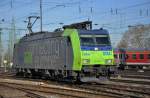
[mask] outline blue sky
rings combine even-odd
[[[109,31],[111,36],[112,44],[116,45],[125,31],[127,30],[128,26],[128,25],[145,24],[150,24],[150,0],[42,0],[43,12],[43,30],[46,31],[52,31],[57,28],[63,26],[59,24],[61,23],[65,24],[64,25],[82,21],[85,21],[89,19],[93,21],[93,24],[99,24],[97,25],[93,25],[94,29],[103,27]],[[15,21],[16,29],[26,29],[27,23],[23,22],[28,19],[26,18],[31,15],[35,15],[39,16],[39,1],[41,0],[0,0],[0,20],[4,20],[5,21],[0,21],[0,27],[3,28],[11,28],[12,17],[14,17]],[[10,31],[8,30],[3,29],[3,42],[7,44],[8,36],[8,35]],[[28,31],[22,30],[16,30],[17,38],[21,37],[22,36],[27,33],[28,33]],[[33,31],[39,31],[40,29],[40,21],[38,20],[33,27]]]

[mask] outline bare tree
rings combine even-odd
[[[138,25],[134,26],[129,26],[129,27],[128,31],[125,32],[122,38],[118,44],[117,47],[120,48],[149,48],[150,46],[150,25]]]

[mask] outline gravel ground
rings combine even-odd
[[[25,92],[24,92],[17,90],[6,87],[0,85],[0,94],[1,98],[29,98],[31,97],[27,97]]]

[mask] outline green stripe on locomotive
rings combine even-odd
[[[67,36],[70,37],[73,50],[73,57],[74,55],[73,60],[73,70],[78,70],[76,71],[81,70],[82,66],[81,58],[81,54],[80,41],[78,34],[78,31],[75,29],[66,29],[63,34],[63,36]]]
[[[28,64],[32,64],[32,53],[30,52],[25,52],[24,55],[24,63]]]
[[[79,34],[77,30],[78,29],[66,29],[63,34],[63,36],[65,36],[70,37],[73,50],[73,70],[77,71],[81,71],[82,67],[82,65],[89,65],[87,66],[91,65],[89,66],[96,65],[114,65],[113,62],[114,64],[114,60],[113,51],[112,50],[108,51],[100,51],[101,50],[94,51],[96,50],[90,51],[92,50],[88,51],[81,51],[81,47],[80,42]],[[106,55],[105,54],[106,52],[108,52],[106,53],[110,55]]]

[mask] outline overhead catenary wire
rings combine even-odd
[[[89,17],[87,15],[83,15],[82,12],[83,12],[82,8],[82,4],[80,3],[79,5],[77,0],[77,3],[76,1],[72,1],[71,3],[71,1],[68,3],[59,1],[59,2],[57,1],[53,2],[53,3],[49,1],[47,2],[43,2],[44,7],[46,8],[50,8],[53,6],[46,6],[49,5],[53,4],[55,7],[55,5],[59,5],[64,3],[66,7],[67,6],[68,7],[69,5],[76,6],[77,6],[77,10],[78,10],[78,6],[80,5],[80,9],[82,10],[80,15],[78,16],[74,16],[73,18],[73,14],[71,17],[71,15],[67,17],[63,17],[62,19],[54,21],[50,21],[53,19],[49,19],[49,22],[43,24],[44,25],[59,25],[60,22],[64,22],[62,23],[67,24],[74,22],[75,21],[85,20]],[[130,9],[135,8],[141,6],[149,5],[150,3],[150,2],[142,2],[144,3],[139,3],[131,4],[131,5],[119,8],[117,8],[117,10],[116,17],[114,17],[112,17],[118,21],[115,21],[114,21],[111,17],[110,14],[109,16],[110,12],[110,11],[99,12],[97,13],[96,12],[93,6],[92,9],[92,14],[96,14],[100,16],[102,16],[101,15],[104,17],[110,17],[107,20],[109,20],[110,24],[115,24],[115,23],[116,22],[119,24],[115,26],[117,26],[121,24],[119,23],[121,19],[120,18],[116,18],[119,17],[120,11],[122,14],[122,11],[125,11],[130,8]],[[18,0],[15,2],[13,3],[17,3],[15,7],[16,10],[18,6],[22,7],[20,8],[28,6],[29,0],[28,2],[24,1],[25,2],[21,2]],[[136,19],[136,17],[134,17],[130,16],[132,17],[127,17],[127,19],[125,20],[123,20],[123,22],[126,21],[124,25],[122,26],[123,28],[125,24],[126,26],[127,25],[129,20],[129,22],[131,21],[135,21]],[[18,21],[15,23],[19,24],[24,20],[26,19],[24,18],[27,18],[28,15],[27,15],[24,17],[16,17],[20,19],[15,19]],[[31,0],[30,4],[34,5],[33,4],[33,1]],[[55,10],[59,10],[60,9],[55,9],[55,8],[51,10],[57,11]],[[132,12],[127,11],[129,12],[126,13],[130,14],[131,13],[132,15]],[[90,7],[88,6],[89,10],[91,7],[91,6],[89,3]],[[100,17],[96,19],[102,20],[101,19],[101,18]],[[85,3],[85,1],[84,0],[81,2]],[[60,16],[56,16],[58,17],[62,17],[61,14]],[[90,12],[86,14],[91,14],[91,12]],[[117,29],[120,30],[118,29],[122,29],[118,27]],[[145,17],[143,17],[143,21],[144,20]],[[94,17],[95,17],[95,15],[91,16]],[[104,23],[108,23],[106,22],[108,21],[104,22]],[[114,23],[110,23],[112,22],[110,21],[114,22]],[[56,23],[55,24],[51,24],[52,23]],[[102,21],[99,21],[99,22],[100,23]],[[107,16],[106,16],[107,14],[109,15]],[[145,19],[146,20],[148,18]],[[49,24],[47,23],[51,23]],[[142,12],[143,14],[143,11]],[[133,19],[130,19],[131,18]],[[140,19],[139,20],[140,22]]]
[[[137,4],[129,6],[128,7],[129,8],[131,8],[144,5],[149,3],[150,2],[146,2],[144,3]],[[67,3],[70,4],[74,4],[75,3],[75,4],[79,2],[72,2],[74,3]],[[126,7],[122,7],[124,8],[120,8],[118,9],[123,9],[128,8]],[[58,2],[53,2],[54,3],[61,4]],[[49,3],[53,3],[51,2],[49,2]],[[46,2],[45,1],[45,3],[46,3]]]

